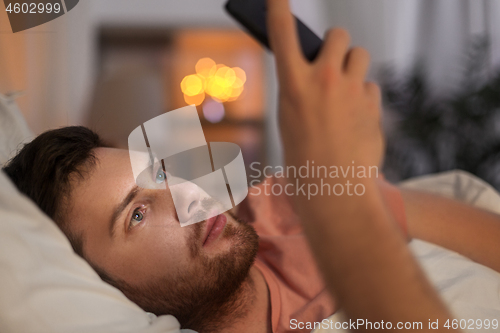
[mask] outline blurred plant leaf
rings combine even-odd
[[[464,67],[462,78],[458,83],[454,93],[449,96],[436,96],[431,94],[425,68],[422,62],[418,62],[410,72],[402,75],[387,66],[381,73],[381,84],[386,114],[391,120],[390,126],[386,126],[387,150],[384,165],[384,172],[389,180],[398,181],[419,175],[455,169],[460,169],[476,174],[500,190],[500,68],[490,71],[488,66],[489,42],[485,36],[477,36],[471,40],[464,58]]]

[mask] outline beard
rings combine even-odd
[[[202,240],[204,227],[207,222],[192,224],[193,231],[189,237],[190,255],[195,263],[188,272],[172,272],[168,276],[142,286],[133,286],[123,281],[112,279],[108,282],[122,291],[127,297],[138,305],[144,310],[159,315],[173,315],[180,323],[182,328],[187,328],[206,333],[217,332],[234,321],[245,316],[248,306],[253,300],[253,283],[249,275],[250,269],[254,262],[258,249],[258,236],[253,227],[247,223],[237,219],[231,214],[234,223],[228,223],[221,236],[232,241],[231,250],[213,257],[206,256],[202,251]]]

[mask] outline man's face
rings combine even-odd
[[[76,183],[71,194],[69,211],[70,227],[74,233],[83,235],[83,250],[85,258],[112,277],[124,282],[132,289],[151,289],[153,285],[160,288],[158,297],[166,298],[167,305],[151,305],[151,312],[164,310],[177,316],[183,315],[175,312],[198,311],[202,305],[184,304],[192,298],[198,298],[196,302],[207,302],[224,294],[221,283],[233,289],[225,291],[227,299],[246,278],[256,253],[258,242],[255,232],[249,225],[237,221],[228,213],[181,228],[177,214],[194,214],[207,205],[196,186],[188,182],[183,185],[176,185],[176,189],[183,197],[183,204],[175,208],[169,187],[164,185],[162,189],[145,189],[137,187],[132,171],[128,151],[99,147],[95,152],[97,164],[85,179]],[[179,302],[179,298],[185,299],[182,304],[170,305]]]

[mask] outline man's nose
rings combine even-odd
[[[179,184],[176,184],[170,187],[171,192],[175,207],[180,223],[184,223],[189,221],[193,216],[200,208],[201,202],[201,197],[200,188],[196,184],[186,181]]]

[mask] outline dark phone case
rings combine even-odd
[[[244,26],[250,33],[253,36],[270,50],[266,22],[266,0],[230,0],[226,3],[225,7],[228,13]],[[299,19],[295,17],[297,24],[298,33],[301,45],[304,55],[309,61],[313,61],[316,57],[322,45],[322,40]]]

